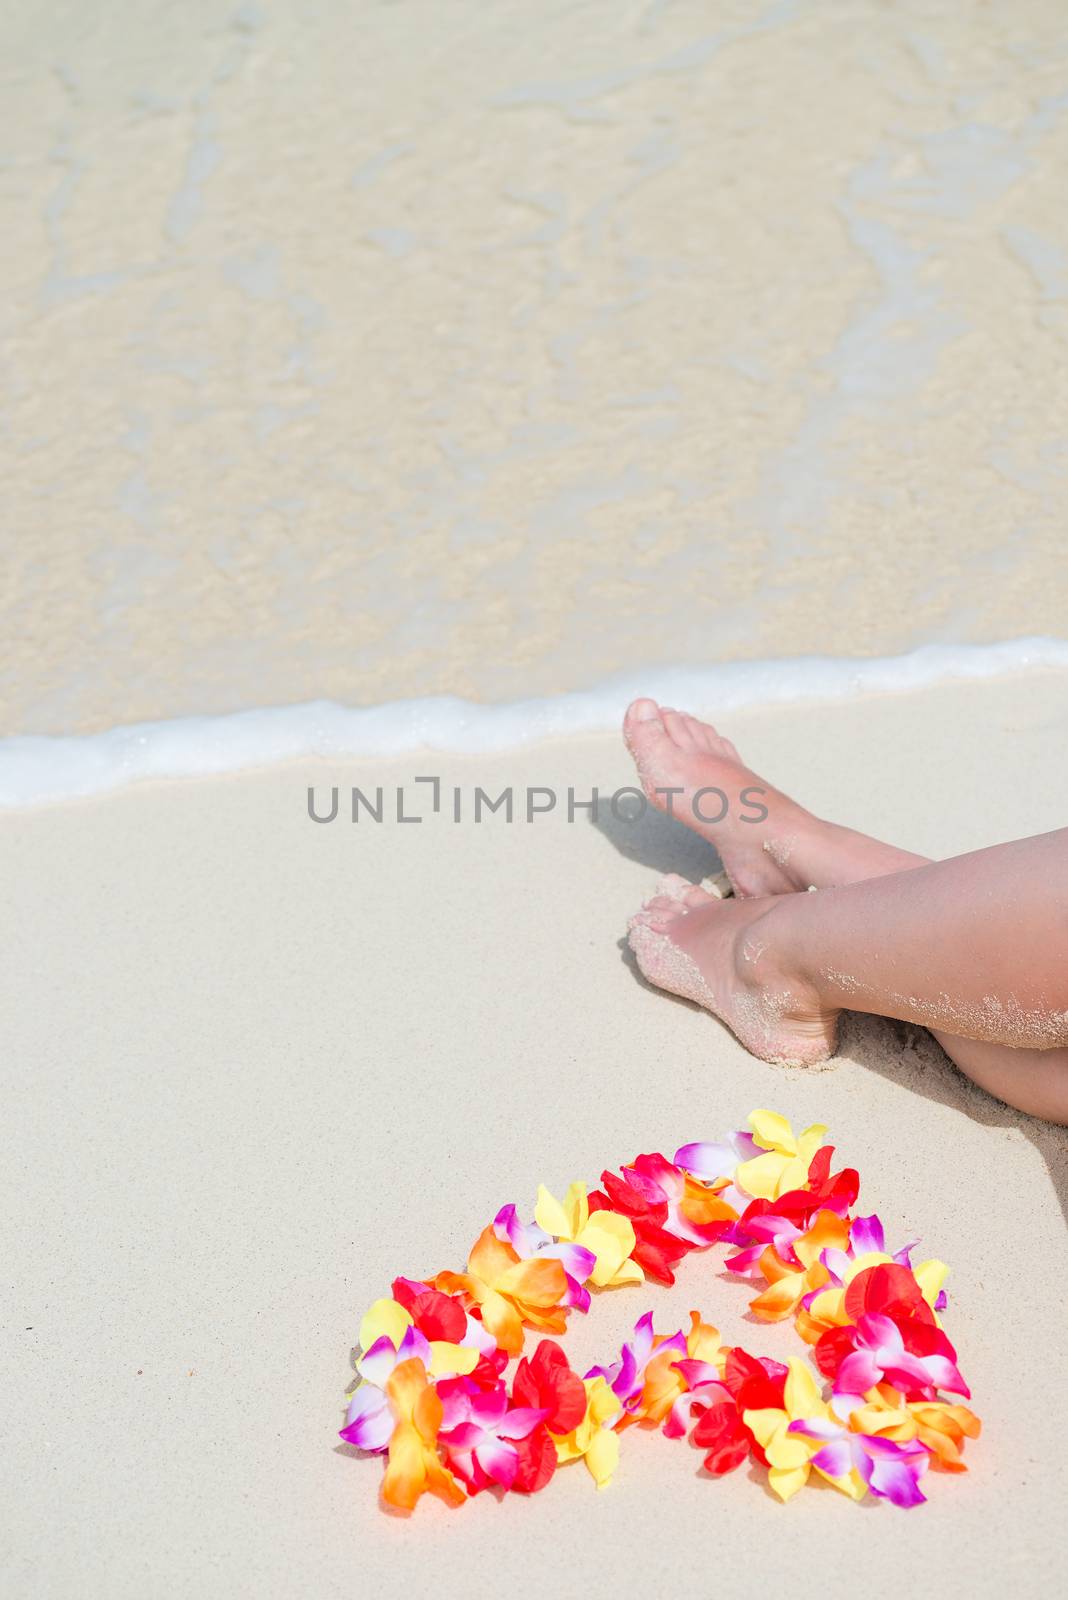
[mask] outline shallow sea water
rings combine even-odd
[[[0,733],[80,733],[132,722],[326,698],[360,706],[446,693],[495,702],[585,688],[638,667],[897,653],[925,645],[1064,635],[1068,293],[1068,23],[1053,0],[974,4],[661,3],[532,5],[451,0],[157,5],[16,5],[7,37],[0,178],[3,470],[9,526],[1,600]]]

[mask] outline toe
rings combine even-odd
[[[643,928],[659,933],[664,933],[674,919],[649,907],[643,907],[640,911],[632,915],[628,920],[628,931],[632,933],[637,929]]]
[[[693,887],[692,882],[678,874],[670,873],[662,876],[658,879],[655,892],[658,896],[662,896],[674,901],[679,901],[683,900],[687,891]]]
[[[704,889],[696,885],[690,885],[681,899],[683,904],[688,910],[695,909],[713,903],[716,898]]]
[[[688,751],[695,748],[695,743],[688,726],[688,718],[676,711],[664,709],[661,714],[664,728],[674,744],[680,749]]]
[[[651,700],[637,700],[628,708],[623,725],[624,740],[633,757],[646,792],[650,799],[663,810],[663,805],[654,799],[651,791],[663,771],[670,771],[675,755],[676,747],[665,728],[661,709]]]
[[[692,748],[705,751],[710,750],[710,743],[708,738],[709,728],[697,718],[689,714],[683,714],[683,718]]]
[[[662,933],[687,914],[687,908],[676,898],[663,894],[655,894],[644,902],[640,910],[629,918],[627,927],[644,926]]]
[[[660,720],[660,709],[654,700],[646,698],[635,699],[628,707],[624,719],[624,727],[625,731],[636,729],[648,724],[658,724]]]

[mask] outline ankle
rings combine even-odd
[[[797,934],[796,926],[804,909],[805,895],[792,894],[768,897],[759,916],[734,934],[733,967],[739,984],[748,991],[779,995],[785,1009],[798,1016],[826,1016],[829,1009],[821,996],[816,976],[808,970],[803,958],[804,942]]]

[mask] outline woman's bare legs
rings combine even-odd
[[[735,821],[731,835],[699,827],[725,858],[733,856],[735,886],[764,897],[724,904],[680,883],[648,904],[632,923],[631,940],[646,976],[720,1014],[754,1052],[771,1059],[818,1060],[832,1049],[838,1012],[846,1007],[925,1024],[960,1068],[988,1091],[1028,1112],[1068,1122],[1068,830],[938,863],[818,820],[743,767],[735,749],[704,724],[638,701],[628,714],[627,736],[647,788],[662,780],[689,795],[705,786],[760,785],[768,815],[757,836]],[[808,883],[834,887],[817,896],[789,892]]]

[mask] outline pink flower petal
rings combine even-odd
[[[511,1488],[518,1469],[518,1456],[514,1445],[486,1436],[474,1451],[475,1459],[489,1478],[506,1489]]]
[[[507,1413],[497,1425],[495,1430],[499,1438],[514,1440],[526,1438],[538,1424],[550,1414],[547,1408],[515,1407]]]

